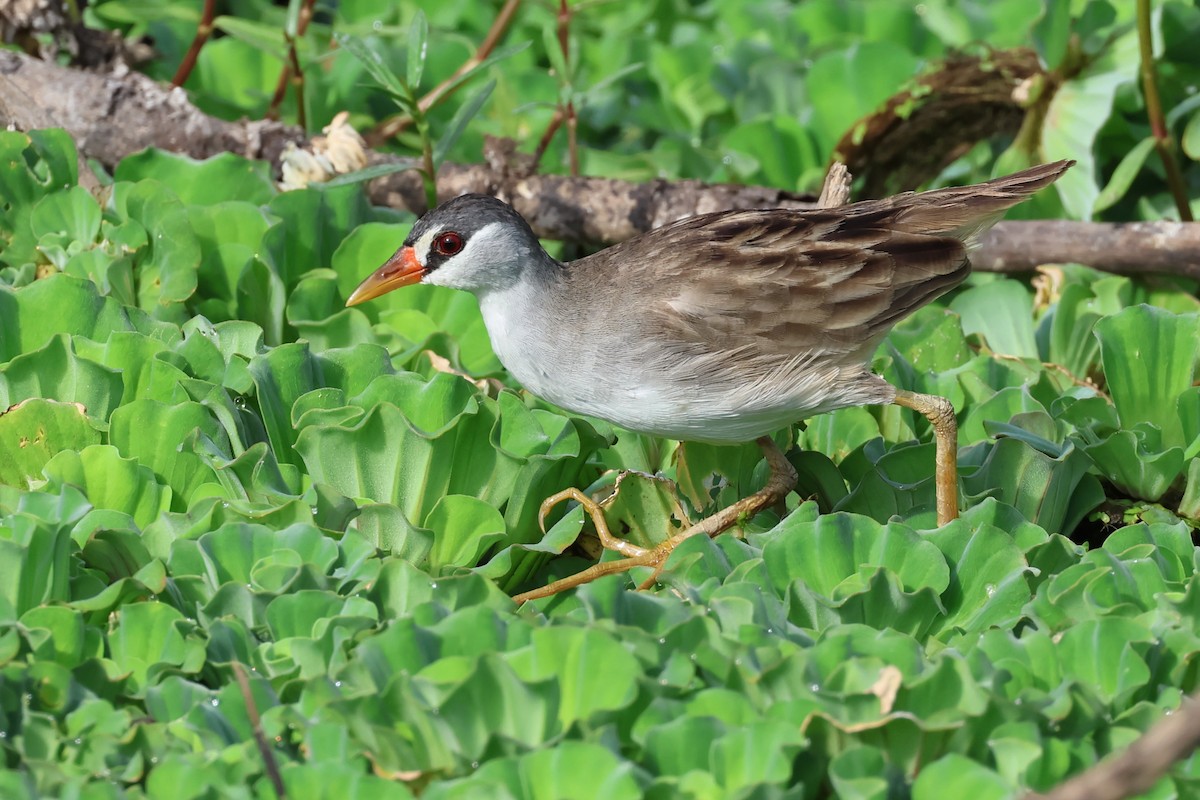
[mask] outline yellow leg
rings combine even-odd
[[[957,427],[954,409],[950,401],[942,397],[897,390],[894,404],[920,412],[929,420],[932,426],[936,443],[935,470],[936,507],[938,525],[944,525],[958,517],[957,444]]]
[[[647,588],[654,583],[671,552],[686,538],[699,534],[715,536],[734,525],[742,515],[751,515],[781,501],[796,484],[797,474],[772,439],[764,436],[756,440],[763,451],[772,473],[763,489],[723,509],[679,533],[653,548],[643,548],[613,536],[609,530],[601,507],[577,489],[568,489],[549,498],[541,505],[540,520],[555,505],[565,499],[573,499],[580,503],[593,521],[599,539],[604,547],[627,557],[617,561],[599,563],[574,575],[560,579],[537,589],[513,596],[517,603],[549,596],[584,584],[603,576],[625,572],[636,567],[651,566],[656,572],[638,588]]]

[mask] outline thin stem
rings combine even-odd
[[[452,75],[441,82],[420,99],[418,106],[423,113],[427,111],[458,88],[455,84],[458,78],[478,65],[489,57],[507,30],[522,0],[507,0],[494,21],[483,41],[474,54],[459,66]],[[374,147],[393,137],[414,122],[413,117],[407,113],[384,121],[364,136],[368,144]]]
[[[580,169],[577,139],[577,118],[575,106],[573,102],[568,102],[566,111],[567,117],[568,147],[570,173],[572,177],[578,177],[580,173]]]
[[[277,84],[266,114],[267,119],[278,119],[279,109],[286,94],[286,90],[292,79],[293,74],[299,74],[300,70],[292,65],[299,62],[295,50],[295,39],[303,37],[313,16],[312,10],[316,0],[304,0],[298,14],[296,34],[294,38],[289,37],[289,63],[286,63],[281,71]],[[303,114],[303,93],[298,96],[301,109],[301,118]],[[296,82],[299,90],[303,90],[303,80],[302,75],[300,80]],[[306,127],[301,120],[300,127]]]
[[[1150,0],[1137,0],[1137,20],[1140,54],[1140,67],[1147,114],[1155,146],[1164,167],[1169,188],[1182,221],[1188,222],[1193,220],[1186,188],[1180,168],[1175,158],[1172,139],[1166,123],[1156,81],[1156,68],[1153,50]]]
[[[535,167],[539,164],[553,138],[565,121],[567,129],[569,166],[570,173],[574,178],[580,174],[577,138],[577,114],[573,100],[569,100],[564,104],[560,101],[556,107],[555,112],[540,140],[533,158],[533,163]],[[560,0],[559,9],[556,15],[556,35],[563,58],[563,63],[569,69],[570,58],[569,39],[569,30],[572,13],[566,0]],[[560,76],[565,86],[570,87],[571,75]]]
[[[437,173],[433,157],[433,144],[429,128],[428,122],[423,113],[419,113],[416,123],[422,146],[422,166],[421,170],[426,193],[426,199],[427,209],[433,209],[437,204]]]
[[[574,178],[580,174],[577,141],[577,118],[575,106],[573,100],[568,100],[565,110],[567,125],[569,164],[570,173]],[[563,63],[571,74],[570,62],[569,30],[572,16],[567,0],[560,0],[559,10],[556,19],[558,39],[563,58]],[[573,80],[572,74],[562,76],[569,86]]]
[[[197,61],[200,50],[211,34],[213,29],[213,21],[215,17],[216,0],[205,0],[201,21],[198,26],[196,34],[185,56],[172,80],[172,87],[180,87],[187,80]]]
[[[291,82],[296,88],[297,114],[297,120],[299,127],[303,130],[307,130],[307,126],[304,87],[304,73],[299,63],[297,51],[294,42],[294,37],[289,37],[289,53],[291,72]]]
[[[564,109],[560,106],[555,109],[554,115],[551,120],[541,138],[533,156],[533,166],[537,167],[554,136],[565,119]]]
[[[281,800],[286,797],[285,786],[276,760],[262,728],[260,715],[254,700],[245,667],[239,661],[234,661],[231,666],[242,696],[254,739],[264,763],[264,767],[277,796]]]

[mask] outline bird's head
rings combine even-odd
[[[413,227],[401,247],[388,260],[357,287],[347,301],[346,306],[356,305],[401,287],[419,282],[471,291],[477,295],[509,287],[521,280],[525,271],[549,260],[526,221],[509,205],[491,196],[468,193],[447,202],[424,215]]]

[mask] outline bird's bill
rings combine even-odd
[[[395,289],[419,282],[425,273],[425,266],[420,263],[412,246],[404,246],[386,262],[362,282],[352,293],[346,302],[346,306],[353,306],[378,297]]]

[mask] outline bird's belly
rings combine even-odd
[[[726,354],[709,353],[698,356],[668,356],[663,347],[632,337],[586,337],[565,326],[532,327],[517,322],[534,318],[535,312],[495,314],[500,298],[490,298],[483,308],[494,350],[507,369],[530,392],[570,412],[599,418],[628,430],[677,440],[737,444],[771,433],[807,417],[847,406],[892,401],[895,390],[860,364],[844,365],[814,363],[812,359],[796,358],[759,369],[737,371]]]
[[[638,366],[610,362],[600,369],[565,363],[552,375],[540,370],[523,369],[519,358],[516,364],[507,366],[530,392],[571,412],[600,418],[625,429],[671,439],[721,444],[746,442],[781,429],[810,416],[851,405],[890,401],[885,392],[875,391],[877,378],[861,387],[858,381],[820,379],[767,389],[753,385],[733,387],[722,381],[683,380]]]

